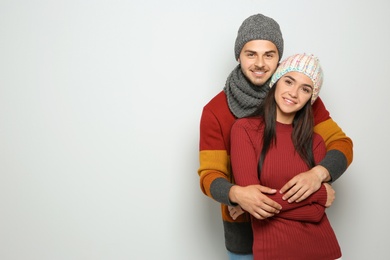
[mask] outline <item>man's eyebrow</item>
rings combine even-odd
[[[271,54],[272,53],[273,54],[277,52],[275,50],[272,50],[264,52],[267,54]]]
[[[268,55],[269,54],[274,54],[278,52],[274,50],[272,50],[264,52],[264,54]],[[248,49],[243,52],[257,53],[257,52],[253,50]]]

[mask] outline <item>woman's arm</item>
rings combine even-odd
[[[235,181],[239,186],[232,187],[232,190],[236,188],[240,187],[240,193],[245,193],[245,196],[240,197],[247,197],[246,203],[238,202],[242,209],[248,212],[257,219],[263,219],[271,217],[280,212],[281,206],[277,203],[267,196],[267,194],[272,194],[276,192],[276,190],[269,187],[261,186],[258,179],[257,172],[257,154],[252,141],[251,136],[248,132],[246,127],[247,119],[238,119],[231,129],[231,160],[232,170]]]
[[[282,205],[282,211],[274,217],[278,217],[293,220],[309,222],[319,222],[322,218],[325,212],[327,200],[327,190],[323,183],[319,190],[311,195],[305,200],[300,202],[294,202],[290,203],[286,200],[281,199],[283,195],[278,192],[273,195],[268,196],[277,202]]]

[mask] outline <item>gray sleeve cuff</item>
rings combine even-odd
[[[347,160],[344,154],[341,152],[337,150],[332,150],[328,151],[325,157],[319,164],[320,165],[324,167],[329,171],[331,178],[331,182],[335,181],[346,171],[347,167]]]
[[[224,204],[231,206],[235,206],[239,204],[232,203],[229,199],[229,194],[230,188],[235,185],[231,183],[227,180],[223,178],[217,178],[211,183],[210,190],[212,197],[217,201],[223,204]]]

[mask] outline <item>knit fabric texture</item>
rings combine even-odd
[[[289,203],[281,199],[283,195],[278,192],[268,196],[282,206],[281,212],[273,217],[265,220],[258,220],[252,216],[252,227],[254,239],[253,246],[254,260],[266,259],[271,260],[301,260],[338,259],[342,255],[337,239],[325,212],[325,207],[327,195],[325,186],[321,185],[320,189],[301,202],[297,203]],[[292,138],[293,125],[277,123],[275,127],[276,133],[275,143],[268,151],[263,166],[260,181],[257,174],[257,164],[263,144],[262,139],[264,127],[263,118],[248,118],[238,119],[232,127],[231,132],[231,157],[232,171],[237,185],[244,186],[260,184],[277,190],[284,186],[286,182],[298,174],[310,169],[296,151]],[[324,158],[326,151],[325,143],[321,136],[314,134],[313,139],[313,153],[314,159],[317,163]]]
[[[323,81],[323,72],[318,58],[311,54],[307,54],[296,54],[289,57],[282,61],[273,75],[270,82],[269,86],[270,88],[284,75],[289,72],[300,72],[304,74],[309,77],[312,81],[314,86],[312,95],[311,100],[311,104],[313,104],[317,98],[321,89]]]
[[[227,97],[229,107],[231,111],[235,116],[235,117],[240,118],[252,115],[257,109],[264,99],[267,93],[269,92],[268,83],[267,83],[262,86],[256,86],[249,81],[245,76],[242,71],[240,65],[237,65],[235,69],[231,72],[227,79],[224,89]]]
[[[231,218],[228,208],[231,204],[229,200],[229,193],[232,181],[232,177],[230,159],[230,131],[236,119],[229,108],[226,93],[222,90],[204,106],[201,117],[200,124],[199,155],[199,166],[198,170],[200,187],[203,193],[221,204],[221,217],[223,221],[225,245],[228,250],[234,253],[241,254],[251,254],[253,242],[249,213],[245,213],[241,215],[235,220]],[[326,149],[336,153],[327,153],[326,157],[320,164],[329,170],[333,181],[340,177],[352,161],[352,142],[329,116],[329,113],[319,97],[312,107],[314,113],[315,123],[315,132],[321,135],[327,145]],[[345,163],[343,165],[333,163],[341,161]],[[328,163],[323,163],[325,159]],[[328,168],[330,164],[333,168]]]
[[[279,58],[280,60],[283,54],[284,42],[280,28],[279,24],[273,19],[269,17],[265,16],[261,14],[255,14],[245,19],[239,28],[235,43],[235,57],[237,61],[241,51],[244,45],[248,42],[254,40],[266,40],[271,42],[275,44],[279,53]]]

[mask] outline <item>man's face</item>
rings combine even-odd
[[[275,71],[278,65],[279,57],[278,51],[276,46],[272,42],[265,40],[253,40],[246,43],[242,49],[240,54],[239,61],[241,65],[241,69],[245,76],[249,79],[251,83],[257,86],[263,85],[272,75]]]

